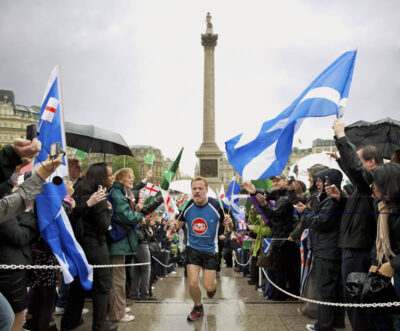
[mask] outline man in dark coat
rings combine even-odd
[[[337,160],[339,165],[353,184],[355,189],[353,193],[347,200],[342,218],[340,230],[340,237],[338,245],[342,250],[342,273],[343,281],[346,282],[348,275],[352,272],[368,272],[370,265],[370,253],[376,237],[376,219],[374,211],[374,203],[372,197],[372,192],[370,186],[372,179],[371,171],[384,163],[381,154],[375,146],[369,145],[359,147],[357,151],[345,135],[345,127],[344,122],[340,119],[336,119],[333,126],[335,137],[335,142],[341,157]],[[369,316],[360,309],[349,308],[347,311],[353,330],[370,330],[370,323]],[[344,292],[345,298],[347,298],[347,293],[345,285]]]

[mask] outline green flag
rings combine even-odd
[[[86,156],[87,158],[88,153],[85,152],[78,149],[77,149],[75,153],[75,155],[79,157],[82,161],[85,160]]]
[[[171,182],[179,166],[180,161],[183,150],[183,146],[177,157],[173,163],[171,165],[168,170],[173,173],[171,174],[171,179],[170,176],[169,172],[166,179],[165,175],[163,170],[163,172],[164,178],[159,186],[163,189],[168,191],[170,180]]]
[[[185,209],[189,202],[189,200],[187,200],[183,202],[182,205],[178,207],[178,210],[181,212]]]
[[[174,172],[173,172],[168,169],[163,169],[163,175],[166,181],[167,180],[169,184],[171,182],[173,177],[174,177]]]
[[[144,163],[147,164],[152,165],[154,160],[154,154],[146,154]]]

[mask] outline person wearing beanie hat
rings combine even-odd
[[[322,301],[333,302],[341,302],[343,298],[342,288],[341,265],[341,251],[338,247],[342,207],[336,199],[326,194],[325,185],[334,185],[340,190],[343,175],[339,170],[333,169],[326,169],[315,174],[316,184],[319,194],[319,202],[316,211],[313,211],[300,202],[294,206],[298,213],[300,213],[311,230],[312,245],[315,258],[315,264],[317,284],[317,291],[319,296]],[[338,307],[318,305],[318,322],[314,325],[307,325],[307,329],[312,330],[331,330],[334,328],[344,328],[344,309]]]

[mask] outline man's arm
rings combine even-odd
[[[34,200],[37,195],[43,191],[42,185],[45,183],[45,179],[51,175],[62,163],[62,154],[57,158],[53,160],[49,158],[40,165],[37,168],[33,173],[33,175],[29,178],[20,186],[16,192],[1,199],[0,200],[0,223],[16,217],[24,211]]]
[[[369,190],[369,183],[371,185],[372,177],[369,171],[364,168],[362,163],[356,151],[355,147],[348,139],[345,135],[344,130],[344,122],[340,119],[335,120],[333,127],[335,134],[335,142],[341,157],[339,164],[343,170],[349,178],[351,182],[361,190]]]

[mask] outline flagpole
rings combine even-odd
[[[216,188],[217,194],[217,199],[223,212],[224,218],[226,217],[226,214],[224,209],[223,206],[220,194],[220,191],[217,189]],[[225,225],[224,234],[228,232],[228,229],[226,223]]]
[[[66,142],[64,123],[64,105],[63,101],[62,82],[62,77],[61,66],[59,65],[57,65],[58,69],[60,83],[59,86],[59,92],[61,107],[62,111],[61,112],[61,121],[60,126],[61,124],[62,141],[62,145],[66,152]],[[66,153],[64,155],[68,176],[69,178],[68,158]]]
[[[125,164],[126,160],[126,156],[124,154],[124,169],[126,166],[126,162]]]

